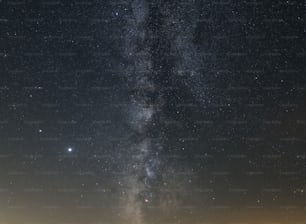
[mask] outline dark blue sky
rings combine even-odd
[[[2,0],[0,7],[0,223],[128,223],[133,224],[166,223],[295,223],[305,222],[306,135],[305,16],[305,1],[212,1],[208,0],[164,1],[133,0],[113,1],[24,1]]]

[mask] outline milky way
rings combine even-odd
[[[131,92],[131,102],[129,108],[129,122],[131,130],[131,135],[128,141],[130,145],[127,146],[126,151],[133,156],[128,163],[127,171],[126,175],[127,199],[124,203],[124,220],[129,223],[140,224],[144,224],[143,210],[143,204],[149,202],[148,196],[146,195],[150,187],[150,179],[154,177],[155,170],[158,165],[158,149],[153,144],[149,134],[149,130],[156,114],[158,105],[156,100],[154,103],[149,96],[155,92],[155,86],[152,77],[152,64],[149,46],[146,45],[145,40],[147,39],[146,26],[148,15],[148,6],[146,0],[136,0],[131,2],[132,8],[132,14],[127,23],[125,36],[125,55],[127,59],[127,66],[123,71],[126,77],[128,87]]]
[[[178,11],[172,12],[171,4],[164,4],[156,3],[151,5],[145,0],[135,0],[131,2],[132,12],[127,21],[125,32],[124,56],[126,60],[125,66],[123,66],[122,71],[126,79],[128,88],[131,92],[129,110],[129,124],[132,131],[125,150],[133,156],[128,162],[126,176],[127,198],[123,204],[125,221],[136,224],[145,223],[145,219],[143,210],[145,203],[151,202],[150,196],[152,195],[151,184],[157,174],[162,162],[159,155],[162,148],[162,138],[161,134],[153,137],[150,130],[161,116],[165,100],[165,94],[162,89],[167,86],[169,80],[175,81],[177,75],[180,76],[182,71],[187,75],[187,79],[183,84],[192,89],[193,94],[199,93],[200,83],[193,78],[193,69],[197,69],[199,64],[194,58],[198,60],[196,55],[191,55],[196,51],[192,45],[193,30],[192,26],[185,31],[185,27],[176,27],[182,17],[186,2],[181,2],[182,9]],[[166,195],[172,199],[166,198],[161,192],[159,206],[165,210],[169,210],[169,201],[175,206],[177,199],[175,195]],[[162,37],[157,41],[153,39],[157,29]],[[176,55],[176,61],[168,62],[171,55]],[[168,174],[164,173],[164,179],[167,175],[171,175],[171,168],[167,166]],[[187,2],[187,6],[192,6],[192,2]],[[162,80],[168,81],[164,84]],[[196,21],[195,14],[193,20]],[[186,37],[183,35],[189,33]]]

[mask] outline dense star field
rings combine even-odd
[[[306,153],[306,1],[222,0],[105,0],[101,1],[25,0],[0,0],[0,224],[243,224],[306,224]]]

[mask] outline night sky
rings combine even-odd
[[[305,0],[275,1],[253,0],[77,0],[73,1],[53,0],[0,0],[0,224],[254,224],[306,224],[306,9]]]

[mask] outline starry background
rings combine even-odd
[[[306,223],[306,122],[305,1],[267,1],[258,0],[236,1],[187,0],[183,1],[153,0],[92,1],[30,0],[1,0],[0,8],[0,223],[115,223],[145,224],[155,223]]]

